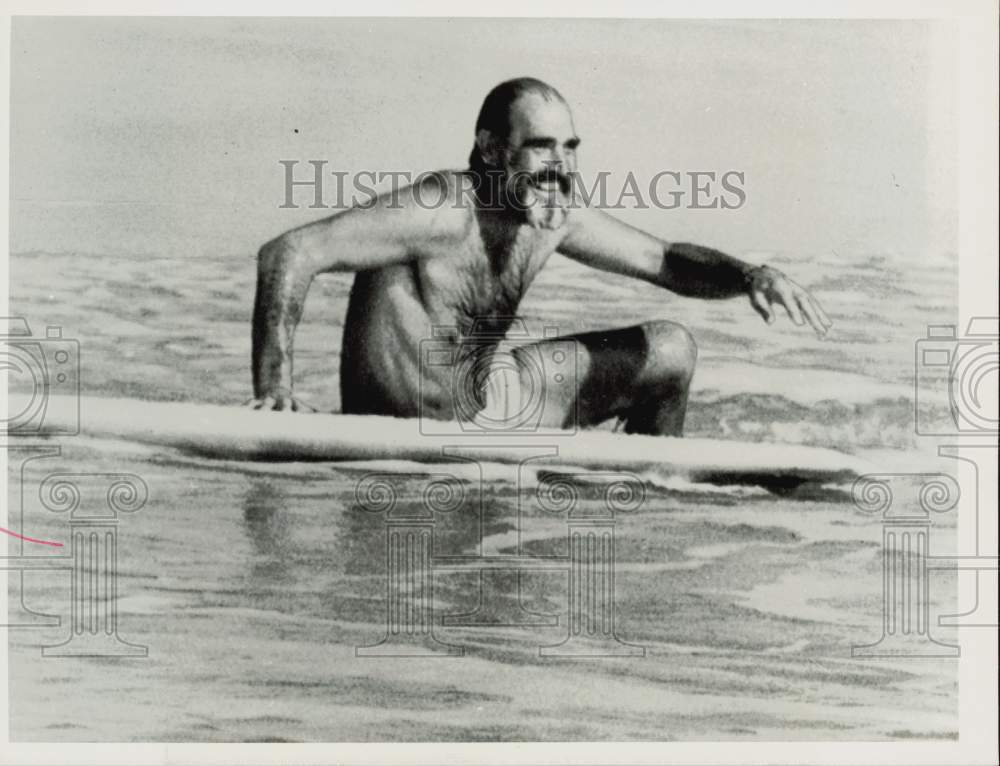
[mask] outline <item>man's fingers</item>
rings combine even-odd
[[[754,308],[770,325],[775,319],[775,304],[781,304],[792,322],[797,326],[803,326],[808,322],[818,334],[825,335],[832,325],[832,321],[812,295],[806,290],[777,272],[766,268],[759,271],[760,277],[755,277],[750,293],[751,302]]]
[[[781,302],[793,323],[798,326],[801,326],[805,323],[797,303],[795,294],[786,289],[780,292],[779,295]]]
[[[260,398],[252,398],[243,403],[243,406],[254,410],[292,412],[318,412],[318,409],[309,404],[289,395],[279,395],[275,396],[267,396]]]
[[[826,328],[829,329],[833,325],[832,321],[823,309],[819,302],[812,295],[808,295],[808,299],[812,305],[815,311]]]
[[[257,399],[251,400],[246,404],[255,410],[266,411],[288,411],[294,409],[292,397],[280,396],[267,396]]]
[[[805,293],[797,293],[795,297],[799,307],[802,313],[816,332],[820,335],[825,335],[827,330],[826,326],[822,322],[819,317],[808,297]]]
[[[807,293],[806,300],[814,313],[823,326],[824,333],[828,332],[832,326],[832,322],[815,299]]]
[[[762,317],[768,324],[772,324],[774,320],[774,314],[769,302],[762,290],[754,288],[751,292],[750,297],[752,306]]]

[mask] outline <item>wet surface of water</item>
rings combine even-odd
[[[423,500],[427,477],[388,477],[400,499],[391,517],[358,503],[355,487],[367,473],[314,466],[220,466],[120,445],[120,450],[80,446],[26,465],[25,486],[34,489],[50,471],[136,473],[150,489],[148,505],[119,522],[119,634],[124,641],[148,646],[147,658],[42,658],[39,647],[63,642],[69,632],[69,572],[26,572],[25,602],[33,611],[62,617],[62,626],[10,630],[11,730],[17,739],[115,740],[122,739],[237,741],[263,739],[359,741],[382,740],[514,739],[887,738],[907,729],[917,736],[952,736],[956,719],[954,660],[852,659],[850,646],[878,640],[881,622],[881,521],[861,514],[848,503],[648,489],[642,507],[614,515],[616,634],[622,642],[645,649],[645,657],[543,657],[539,648],[563,643],[571,628],[569,566],[517,574],[436,570],[431,615],[438,657],[357,657],[357,650],[387,637],[388,523],[428,530]],[[520,551],[562,563],[569,555],[567,516],[543,509],[528,477],[518,492],[510,482],[460,480],[464,500],[451,512],[437,514],[433,525],[434,555],[514,554]],[[66,519],[39,510],[30,493],[26,516],[36,537],[66,542]],[[575,509],[585,515],[604,513],[603,488],[582,484]],[[933,612],[948,609],[955,582],[941,572],[932,578]],[[954,527],[937,525],[932,544],[943,551],[954,545]],[[471,612],[486,624],[456,627],[444,623]],[[28,546],[30,555],[58,554]]]
[[[645,656],[564,659],[539,654],[567,637],[571,582],[569,567],[492,574],[440,569],[433,576],[434,637],[443,645],[462,648],[464,657],[358,657],[355,651],[387,635],[388,522],[386,514],[362,508],[356,488],[371,470],[322,465],[225,463],[126,444],[60,439],[61,455],[26,463],[22,483],[12,454],[12,508],[24,501],[23,533],[69,544],[68,519],[38,506],[39,485],[50,472],[136,474],[150,490],[147,505],[118,522],[118,627],[123,640],[148,647],[147,658],[43,658],[40,647],[65,641],[70,626],[69,571],[26,571],[23,602],[35,612],[60,616],[62,625],[10,630],[11,735],[19,740],[281,740],[866,739],[955,736],[957,718],[955,661],[851,658],[851,645],[877,641],[882,619],[882,520],[858,512],[841,488],[781,497],[759,490],[691,486],[647,476],[644,504],[615,513],[615,631],[622,642],[645,648]],[[806,274],[837,326],[823,341],[784,322],[767,329],[742,301],[710,303],[665,296],[663,292],[554,261],[522,306],[530,324],[557,323],[569,333],[657,318],[676,318],[689,326],[702,348],[688,422],[689,435],[816,444],[884,458],[897,467],[926,466],[933,450],[913,433],[913,345],[929,322],[946,323],[954,315],[948,258],[931,274],[872,258],[775,264]],[[206,260],[34,253],[12,258],[13,308],[78,340],[84,393],[235,404],[249,395],[249,321],[254,274],[252,259]],[[457,508],[433,515],[434,555],[469,556],[480,551],[565,559],[570,551],[566,513],[547,511],[538,504],[538,475],[515,478],[490,467],[483,482],[456,466],[433,467],[455,473],[464,498]],[[299,392],[323,408],[337,408],[337,352],[349,279],[318,279],[296,344]],[[398,475],[388,481],[401,494],[396,513],[421,510],[428,477]],[[932,614],[953,608],[954,576],[935,571],[931,578]],[[934,518],[931,550],[954,551],[955,519]],[[581,513],[603,513],[601,489],[576,482]],[[10,555],[63,556],[63,549],[7,541]],[[481,593],[489,595],[482,627],[441,623],[476,610]]]

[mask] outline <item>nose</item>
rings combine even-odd
[[[560,145],[552,149],[552,162],[550,166],[552,169],[563,175],[576,172],[577,167],[575,151],[563,145]]]
[[[566,173],[566,154],[560,149],[554,149],[547,153],[546,157],[543,161],[546,173],[562,175]]]
[[[553,148],[550,166],[552,169],[558,172],[563,172],[566,166],[567,160],[565,149],[560,146]]]

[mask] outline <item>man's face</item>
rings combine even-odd
[[[571,177],[577,170],[576,149],[580,142],[576,134],[569,108],[559,99],[549,100],[538,94],[530,93],[520,97],[511,107],[510,120],[511,129],[503,154],[503,164],[511,185],[510,189],[519,209],[524,211],[528,222],[534,227],[557,228],[565,222],[573,188]]]

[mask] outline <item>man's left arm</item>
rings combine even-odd
[[[584,208],[572,211],[567,233],[558,248],[559,253],[592,267],[644,280],[684,296],[718,299],[747,295],[754,309],[770,324],[775,320],[775,306],[782,306],[795,324],[801,326],[807,321],[819,334],[825,334],[832,323],[814,297],[805,289],[772,267],[752,265],[708,247],[684,243],[668,243],[616,219],[600,210]]]

